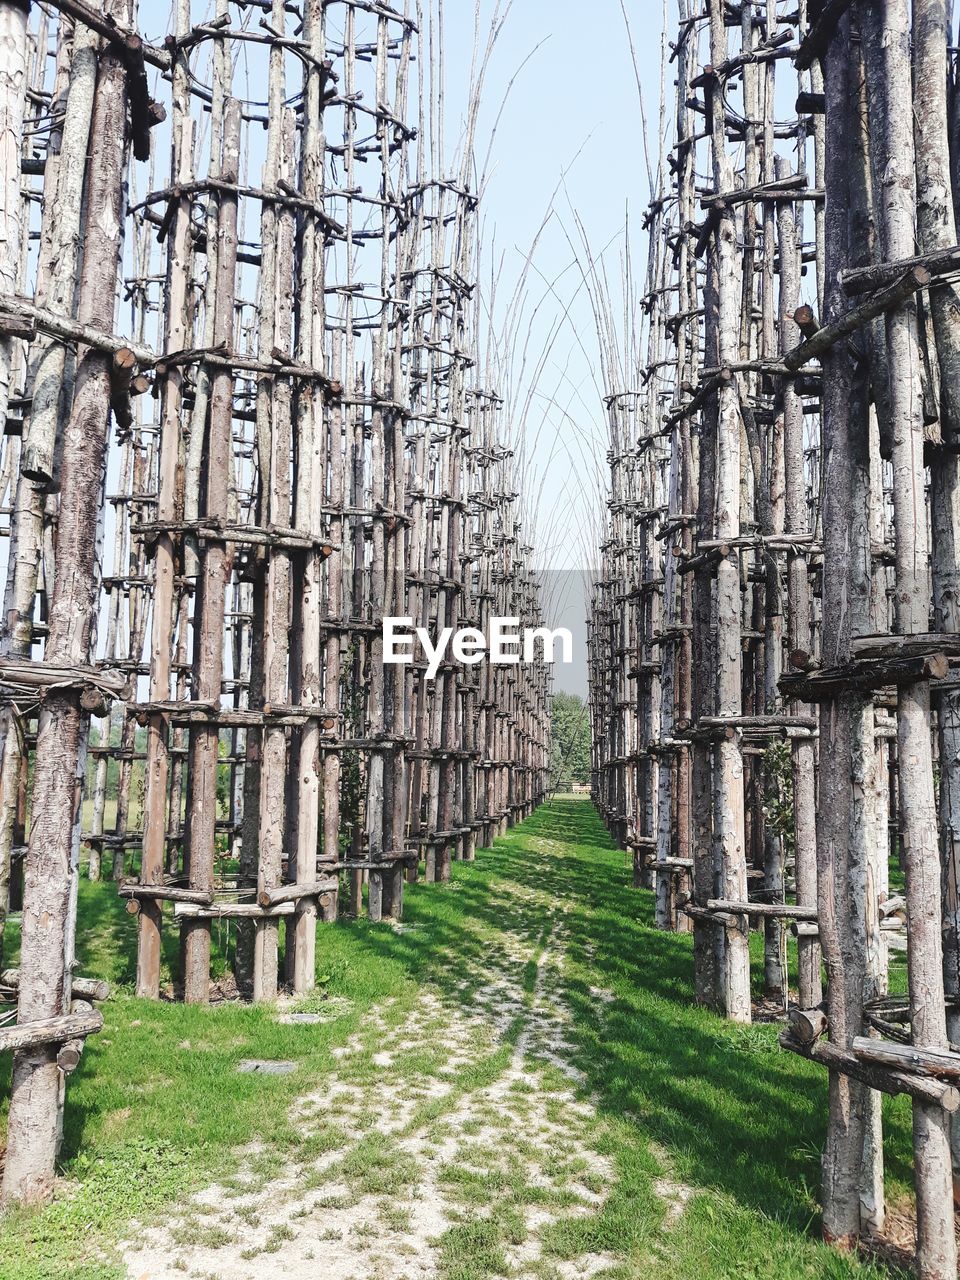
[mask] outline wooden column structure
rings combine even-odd
[[[49,1196],[68,1071],[103,1018],[72,1000],[77,885],[82,855],[92,879],[113,878],[138,931],[137,993],[200,1003],[236,994],[271,1001],[283,987],[302,994],[315,983],[317,923],[367,913],[373,921],[401,916],[405,880],[450,878],[453,858],[469,858],[545,798],[549,755],[549,676],[542,660],[507,670],[447,663],[432,680],[422,667],[383,663],[382,619],[409,616],[431,632],[511,615],[532,627],[543,619],[496,382],[502,371],[482,367],[474,145],[485,54],[478,55],[462,136],[445,138],[441,27],[435,5],[398,7],[361,0],[270,0],[259,24],[238,23],[230,1],[174,0],[162,45],[140,36],[134,0],[110,0],[106,14],[80,0],[33,8],[0,2],[2,153],[0,157],[0,385],[6,426],[0,460],[8,551],[0,654],[0,927],[12,902],[23,923],[17,1025],[0,1030],[0,1048],[16,1052],[3,1196],[15,1202]],[[33,200],[41,206],[39,252],[31,257],[21,233]],[[179,929],[179,959],[166,967],[163,932]],[[31,779],[42,780],[43,805],[34,804]]]
[[[944,6],[898,0],[752,5],[679,2],[679,28],[667,57],[676,64],[677,108],[646,222],[651,244],[644,306],[651,340],[640,358],[628,343],[619,355],[626,379],[647,388],[654,430],[669,447],[669,484],[656,527],[676,570],[664,572],[660,726],[655,734],[644,719],[642,690],[625,686],[625,673],[644,670],[646,635],[630,623],[634,599],[655,587],[654,571],[624,559],[624,543],[656,498],[623,480],[640,468],[648,429],[621,437],[611,456],[611,509],[590,629],[595,798],[616,839],[631,848],[620,805],[623,718],[635,717],[641,729],[634,753],[661,761],[657,797],[656,917],[662,928],[693,921],[694,997],[735,1019],[749,1018],[759,999],[777,1003],[789,1022],[781,1042],[829,1068],[829,1120],[821,1189],[824,1236],[843,1250],[884,1229],[882,1093],[906,1092],[913,1098],[918,1275],[941,1278],[957,1272],[950,1171],[960,1059],[950,1047],[957,1006],[956,741],[956,400],[956,166],[949,147],[948,107],[956,73]],[[888,951],[907,948],[908,999],[888,995]],[[749,972],[749,927],[764,927],[763,972]],[[692,626],[690,688],[679,678],[687,618]],[[786,989],[787,948],[796,945],[797,987]],[[904,896],[890,893],[891,862],[906,874]],[[685,774],[663,761],[690,760]]]
[[[811,585],[819,568],[808,503],[817,459],[805,429],[820,388],[787,377],[780,357],[800,339],[802,241],[824,197],[807,177],[811,130],[806,117],[775,124],[771,113],[794,45],[797,19],[771,4],[762,15],[749,5],[733,11],[683,4],[679,37],[669,58],[678,65],[678,92],[672,139],[662,132],[659,178],[645,221],[649,246],[645,291],[646,347],[635,380],[643,387],[644,427],[628,437],[626,457],[614,450],[611,531],[605,580],[624,585],[626,598],[657,601],[656,612],[634,637],[625,623],[632,604],[615,606],[606,621],[607,634],[627,630],[626,652],[593,664],[608,691],[619,670],[656,683],[659,712],[654,729],[643,709],[650,696],[627,693],[624,715],[639,714],[640,738],[633,748],[637,760],[656,762],[635,770],[639,812],[656,813],[656,829],[636,857],[656,874],[658,921],[665,928],[693,927],[697,998],[743,1021],[751,1017],[747,902],[763,907],[765,939],[764,995],[782,1006],[786,996],[786,929],[795,896],[812,921],[816,900],[813,764],[816,720],[807,706],[786,703],[778,685],[789,651],[811,647]],[[612,559],[618,518],[663,554],[643,554],[636,583]],[[615,765],[609,720],[597,703],[594,719],[599,741],[599,784]],[[804,992],[814,1004],[820,997],[819,950],[804,934]],[[659,448],[661,474],[656,484],[622,494],[631,465],[642,473]],[[772,803],[786,771],[797,776],[793,821]],[[606,818],[618,836],[609,799],[601,798]],[[706,192],[697,183],[705,167],[712,175]]]

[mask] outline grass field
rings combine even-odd
[[[470,864],[456,864],[452,884],[410,889],[402,927],[347,924],[319,932],[319,991],[298,1009],[320,1014],[321,1022],[285,1025],[274,1008],[227,1004],[207,1010],[138,1001],[129,994],[136,931],[107,884],[81,888],[81,971],[110,978],[119,986],[69,1088],[61,1194],[51,1207],[0,1219],[0,1277],[5,1280],[53,1278],[304,1276],[388,1280],[436,1274],[446,1280],[517,1276],[562,1280],[599,1276],[686,1280],[887,1275],[872,1264],[842,1258],[818,1244],[816,1194],[826,1111],[826,1077],[819,1069],[779,1050],[775,1026],[735,1027],[692,1005],[690,938],[653,929],[651,895],[628,888],[629,870],[587,801],[559,798]],[[887,1108],[888,1191],[894,1200],[905,1197],[910,1163],[909,1108],[897,1101]],[[284,1077],[236,1073],[239,1060],[289,1059],[297,1068]],[[9,1089],[9,1062],[0,1065],[0,1133]]]

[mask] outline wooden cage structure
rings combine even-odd
[[[21,918],[21,968],[3,976],[18,1022],[0,1028],[0,1047],[16,1052],[3,1195],[11,1201],[45,1198],[52,1184],[65,1077],[101,1017],[88,1001],[103,992],[73,973],[79,869],[116,882],[138,932],[137,992],[160,994],[162,930],[179,929],[181,972],[174,993],[201,1004],[210,998],[211,927],[226,921],[237,988],[256,1000],[313,986],[317,923],[366,912],[373,921],[400,916],[406,882],[439,880],[542,801],[549,777],[549,674],[543,660],[504,669],[383,663],[382,618],[406,617],[434,632],[508,615],[536,627],[542,609],[494,370],[481,361],[473,143],[481,75],[471,85],[455,162],[445,140],[441,41],[431,0],[216,0],[214,7],[175,0],[163,40],[140,35],[159,15],[131,0],[1,0],[0,355],[2,532],[7,535],[5,603],[0,633],[0,934],[11,907]]]
[[[643,303],[646,343],[635,384],[608,383],[610,501],[591,623],[591,700],[594,731],[594,796],[615,839],[632,854],[636,884],[654,889],[659,927],[691,930],[696,999],[745,1022],[763,997],[790,1017],[781,1043],[828,1068],[830,1112],[821,1191],[824,1236],[845,1248],[884,1227],[881,1091],[913,1098],[919,1275],[949,1280],[957,1274],[952,1172],[960,1169],[958,950],[958,575],[960,396],[957,215],[960,169],[955,127],[959,88],[948,6],[928,0],[803,0],[798,4],[679,0],[678,26],[665,56],[677,93],[646,224],[650,245]],[[890,950],[906,951],[906,994],[890,993]],[[751,929],[762,929],[762,974],[751,975]],[[787,959],[795,941],[796,986],[789,991]]]

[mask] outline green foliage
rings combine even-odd
[[[762,757],[764,784],[763,812],[768,827],[781,841],[786,856],[791,856],[794,848],[794,827],[792,749],[789,741],[773,741],[765,750]]]
[[[355,827],[360,820],[363,779],[361,767],[361,751],[349,748],[340,752],[340,817],[341,843],[346,850],[350,848]],[[360,645],[354,640],[343,659],[340,690],[345,735],[358,737],[363,735],[363,724],[364,688],[360,678]]]
[[[591,734],[588,708],[582,699],[575,695],[559,691],[553,697],[551,703],[552,742],[551,747],[551,782],[553,791],[568,789],[574,783],[586,785],[590,783],[591,767]]]

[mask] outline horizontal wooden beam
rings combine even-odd
[[[258,895],[258,901],[261,907],[269,908],[285,902],[295,902],[305,898],[318,896],[336,891],[339,887],[339,879],[335,874],[330,876],[320,877],[313,881],[299,884],[288,884],[262,890]],[[384,869],[388,869],[390,864],[385,864]]]
[[[888,1041],[872,1037],[856,1037],[852,1043],[852,1049],[857,1058],[863,1061],[879,1064],[908,1072],[913,1072],[954,1081],[960,1081],[960,1054],[944,1049],[934,1049]]]
[[[88,4],[83,0],[48,0],[51,6],[76,21],[96,32],[131,56],[137,56],[147,63],[162,70],[168,70],[172,62],[170,53],[165,49],[160,49],[145,42],[137,33],[118,26],[115,22],[103,15],[102,11]]]
[[[125,337],[104,333],[93,327],[35,305],[32,301],[15,295],[5,294],[0,296],[0,333],[5,331],[5,316],[18,322],[27,321],[38,330],[64,342],[80,343],[114,355],[125,348],[133,352],[141,366],[152,367],[159,358],[155,352],[141,344],[134,343]]]
[[[104,1017],[97,1009],[87,1012],[65,1015],[16,1024],[0,1028],[0,1051],[15,1051],[56,1044],[61,1044],[99,1032],[103,1028]]]
[[[840,278],[842,287],[847,294],[853,296],[869,293],[892,284],[906,271],[916,267],[924,267],[933,279],[954,271],[960,271],[960,244],[951,247],[889,263],[883,263],[865,267],[848,269],[842,272]]]
[[[71,977],[71,997],[87,1000],[105,1001],[109,998],[111,990],[110,984],[105,980],[77,977]],[[18,991],[20,983],[20,970],[16,968],[10,968],[0,972],[0,986]]]
[[[878,291],[834,322],[822,327],[811,337],[784,355],[783,363],[789,370],[796,371],[811,360],[824,354],[840,341],[879,316],[900,306],[917,291],[928,286],[931,279],[929,271],[923,266],[915,266],[910,268],[894,283]]]
[[[183,902],[177,902],[174,907],[175,916],[179,919],[268,919],[294,914],[295,905],[292,901],[281,903],[274,907],[264,908],[254,903],[225,903],[208,906]]]
[[[782,903],[764,903],[717,899],[707,901],[707,910],[733,915],[741,915],[809,921],[814,921],[818,918],[816,908]]]
[[[182,902],[205,906],[213,905],[214,897],[212,893],[173,886],[157,885],[143,885],[134,883],[121,885],[118,890],[119,896],[128,899]]]
[[[851,1052],[843,1050],[823,1039],[811,1044],[802,1044],[788,1030],[780,1033],[779,1042],[784,1049],[821,1064],[829,1069],[857,1080],[878,1091],[893,1095],[904,1094],[920,1101],[939,1106],[952,1115],[960,1109],[960,1089],[942,1082],[896,1071],[861,1061]]]
[[[869,692],[891,686],[895,687],[926,681],[943,679],[950,669],[947,654],[939,650],[926,654],[893,658],[876,658],[859,656],[844,665],[781,676],[778,686],[785,696],[807,702],[830,700],[841,693],[849,691]]]

